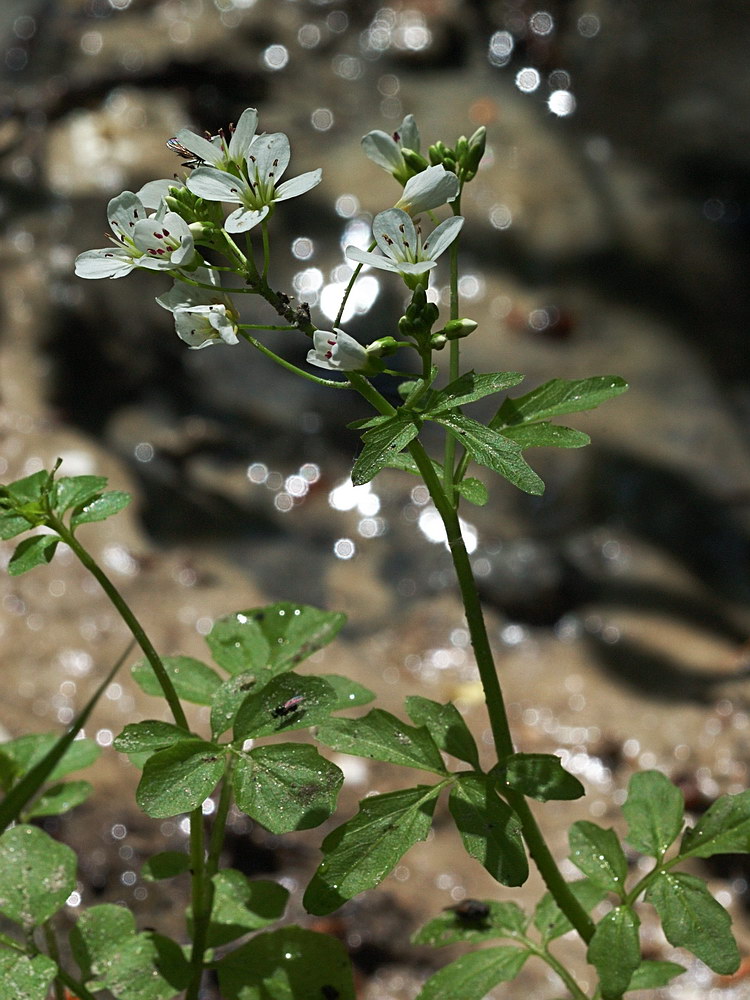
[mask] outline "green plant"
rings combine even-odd
[[[552,421],[594,407],[627,389],[616,375],[551,381],[518,397],[505,394],[523,380],[521,373],[462,371],[460,344],[478,325],[461,314],[458,290],[462,192],[480,167],[485,145],[484,128],[450,146],[438,141],[422,156],[418,131],[410,115],[393,137],[377,130],[364,138],[364,149],[404,187],[395,205],[375,217],[370,249],[346,249],[355,266],[332,332],[315,328],[307,308],[270,284],[270,224],[279,204],[316,186],[319,170],[282,182],[290,145],[282,133],[256,135],[257,113],[248,108],[228,140],[222,132],[209,141],[184,130],[169,143],[186,159],[186,181],[155,181],[109,202],[113,246],[81,254],[75,269],[83,278],[122,277],[139,268],[164,271],[175,283],[157,302],[173,314],[177,333],[191,348],[246,343],[286,370],[323,387],[358,393],[375,413],[355,423],[363,438],[351,480],[363,485],[388,466],[422,478],[445,528],[490,720],[496,760],[484,769],[473,736],[457,708],[414,694],[405,699],[406,721],[378,707],[356,717],[337,713],[370,703],[373,693],[343,676],[297,673],[298,665],[337,636],[344,615],[286,602],[236,612],[218,620],[206,638],[213,666],[189,657],[161,657],[122,596],[79,539],[81,527],[118,513],[130,499],[97,476],[58,477],[58,466],[0,487],[0,539],[22,538],[9,561],[15,576],[50,562],[62,541],[99,582],[144,654],[131,675],[144,692],[165,699],[174,721],[150,720],[127,724],[114,743],[142,771],[136,802],[151,818],[190,815],[190,851],[157,853],[143,870],[153,880],[190,872],[193,899],[186,917],[187,945],[137,927],[125,908],[102,904],[84,911],[69,937],[76,973],[61,959],[54,919],[75,885],[75,854],[28,821],[76,806],[90,791],[85,782],[49,784],[91,761],[97,747],[75,738],[111,675],[64,735],[23,736],[0,747],[0,778],[7,795],[0,809],[0,910],[16,930],[0,936],[1,996],[44,1000],[50,987],[87,1000],[104,989],[120,1000],[198,999],[206,970],[215,970],[226,1000],[354,1000],[354,987],[345,949],[333,938],[290,925],[266,929],[283,919],[287,892],[275,882],[251,880],[218,864],[231,803],[275,834],[315,827],[332,815],[344,775],[310,743],[283,741],[291,730],[310,729],[323,746],[433,775],[432,781],[363,799],[358,813],[322,840],[323,860],[303,896],[308,913],[325,914],[380,882],[413,844],[427,837],[438,798],[444,793],[465,848],[502,886],[522,885],[532,857],[548,889],[531,916],[513,902],[466,901],[431,920],[414,939],[424,944],[504,942],[467,953],[425,982],[419,1000],[479,1000],[498,983],[511,980],[532,955],[556,971],[570,997],[616,1000],[628,991],[661,986],[682,971],[681,965],[642,959],[638,911],[642,897],[656,909],[670,943],[688,949],[719,973],[732,973],[740,962],[728,915],[697,876],[680,871],[682,862],[718,853],[750,851],[750,792],[719,799],[693,828],[685,828],[681,792],[656,770],[634,775],[624,808],[630,847],[654,861],[646,876],[630,882],[626,856],[615,832],[581,820],[570,831],[571,858],[584,877],[569,884],[551,855],[528,802],[577,799],[585,790],[554,755],[516,751],[458,514],[459,503],[486,504],[487,486],[468,470],[483,466],[531,495],[545,488],[523,454],[534,446],[577,448],[589,443],[586,434]],[[364,347],[339,327],[347,299],[364,264],[390,272],[410,293],[394,332]],[[570,928],[577,932],[600,981],[587,995],[550,948]],[[323,379],[275,354],[259,337],[269,328],[312,339],[306,361],[338,376]],[[450,311],[442,320],[428,283],[438,257],[450,250]],[[236,294],[265,300],[284,323],[242,323]],[[211,708],[207,732],[192,732],[183,705],[187,702]],[[426,424],[441,429],[444,445],[438,461],[421,442]],[[465,412],[475,402],[503,394],[484,424]],[[385,366],[397,352],[416,352],[417,375]],[[372,382],[381,373],[391,377],[401,402],[393,405]],[[200,805],[217,792],[217,811],[208,834]],[[417,215],[436,224],[423,238]],[[240,279],[238,288],[221,283],[224,273]],[[451,214],[438,224],[434,213],[447,205]],[[611,908],[590,916],[605,898]],[[221,203],[237,205],[225,219]]]

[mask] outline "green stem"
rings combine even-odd
[[[562,963],[553,956],[546,947],[540,948],[536,946],[533,942],[527,941],[527,945],[532,952],[546,963],[561,979],[570,993],[574,1000],[590,1000],[578,985],[573,977],[565,968]]]
[[[193,940],[190,963],[191,967],[191,978],[184,1000],[198,1000],[203,977],[204,959],[212,902],[211,884],[207,872],[204,839],[204,824],[202,810],[200,807],[190,813],[190,843],[192,886]]]
[[[118,590],[89,553],[78,541],[72,532],[58,517],[51,515],[48,521],[49,526],[58,533],[62,541],[66,543],[82,564],[98,582],[130,630],[155,673],[176,723],[180,728],[189,729],[188,723],[176,692],[160,658],[140,623]]]
[[[454,484],[454,471],[456,448],[456,438],[452,435],[447,433],[444,444],[444,458],[443,487],[446,495],[452,507],[456,509],[458,498]],[[450,250],[450,320],[459,319],[458,263],[460,240],[460,235],[452,242]],[[453,381],[459,377],[460,371],[460,340],[451,340],[449,344],[449,381]],[[452,204],[452,209],[455,217],[460,214],[460,205],[461,191]]]
[[[353,273],[345,289],[339,309],[333,325],[337,327],[340,325],[347,300],[362,269],[363,264],[359,263],[355,268]],[[372,252],[378,244],[373,240],[368,248],[368,252]]]
[[[60,965],[60,958],[58,945],[54,930],[49,920],[43,923],[43,932],[49,957],[54,961],[59,971]],[[63,985],[58,976],[56,975],[53,985],[55,1000],[65,1000]]]
[[[298,329],[294,326],[284,325],[254,324],[238,324],[238,329],[247,330],[283,331],[290,331]]]
[[[269,231],[267,221],[264,219],[261,224],[264,260],[262,276],[264,280],[267,278],[270,262],[270,248]]]
[[[79,1000],[99,1000],[96,996],[88,990],[84,984],[77,980],[62,969],[58,968],[57,978],[68,988],[69,992]]]
[[[334,388],[351,388],[351,383],[323,379],[316,376],[299,368],[273,352],[264,344],[245,332],[243,328],[239,328],[245,340],[271,360],[282,367],[296,375],[323,386]]]
[[[211,878],[218,872],[220,854],[223,844],[226,825],[229,810],[232,800],[232,792],[231,773],[235,760],[229,756],[227,763],[211,833],[208,857],[206,865],[208,877]]]

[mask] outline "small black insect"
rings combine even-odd
[[[453,912],[460,921],[466,923],[480,923],[486,920],[490,912],[490,908],[488,904],[476,899],[468,898],[455,905],[443,909]]]
[[[292,697],[282,704],[273,709],[271,713],[274,718],[282,718],[296,711],[297,711],[304,699],[304,695],[297,695]]]
[[[324,1000],[338,1000],[340,993],[337,988],[331,985],[323,985],[321,988],[321,994]]]

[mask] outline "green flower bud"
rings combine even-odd
[[[420,154],[408,148],[401,148],[401,154],[406,164],[410,169],[412,175],[424,171],[429,165],[427,159]]]
[[[398,343],[393,337],[387,336],[372,342],[366,348],[366,352],[369,358],[375,358],[384,357],[395,353],[400,348]]]
[[[453,340],[460,339],[469,335],[477,329],[478,325],[475,321],[467,318],[452,320],[447,323],[441,332],[445,335],[448,340]]]
[[[469,181],[475,176],[481,161],[484,155],[486,146],[486,128],[482,126],[475,131],[469,140],[468,149],[462,160],[462,166],[465,180]]]

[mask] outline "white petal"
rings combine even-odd
[[[332,364],[324,357],[320,355],[314,350],[309,350],[307,357],[307,363],[322,368],[332,370],[333,368]]]
[[[186,185],[190,191],[207,200],[242,204],[243,193],[250,191],[245,181],[227,172],[211,167],[199,167],[190,174],[186,181]]]
[[[113,231],[117,236],[131,238],[134,226],[140,220],[147,218],[147,213],[139,198],[133,192],[125,191],[113,199],[108,203],[107,212],[108,221]]]
[[[260,180],[270,180],[275,183],[279,181],[289,163],[291,153],[288,137],[283,133],[271,133],[256,137],[251,144],[247,154],[248,166],[248,173],[252,180],[255,169]]]
[[[396,143],[403,148],[407,148],[419,153],[420,149],[420,135],[413,115],[409,114],[403,120],[397,132],[399,138]]]
[[[436,261],[432,260],[423,260],[415,263],[407,262],[400,263],[396,266],[396,270],[403,274],[410,274],[417,275],[425,273],[429,270],[437,266]]]
[[[378,268],[394,272],[398,272],[400,268],[391,258],[378,254],[362,250],[355,246],[351,245],[346,248],[345,254],[347,258],[365,264]]]
[[[245,157],[256,131],[258,120],[258,111],[249,107],[243,112],[238,121],[234,132],[231,138],[228,149],[230,159],[240,162]]]
[[[160,206],[162,199],[166,197],[170,188],[178,187],[182,187],[181,181],[175,180],[160,179],[147,182],[136,194],[145,208],[156,210]]]
[[[268,214],[270,210],[268,206],[264,206],[259,210],[253,209],[239,208],[233,212],[227,217],[224,227],[228,233],[239,233],[248,231],[258,225]]]
[[[175,137],[181,145],[199,158],[207,163],[216,165],[224,160],[221,147],[187,129],[180,129]]]
[[[211,326],[219,335],[222,341],[227,344],[232,345],[239,343],[236,326],[227,315],[224,307],[212,307],[208,317]]]
[[[276,201],[281,201],[301,195],[319,184],[322,178],[322,169],[316,169],[285,181],[276,189],[274,199]]]
[[[397,208],[392,208],[377,214],[373,223],[373,235],[382,251],[388,256],[398,260],[415,256],[417,246],[417,235],[413,222],[407,213]]]
[[[413,216],[438,207],[454,199],[458,192],[459,181],[456,175],[448,171],[441,165],[432,166],[410,178],[406,184],[401,199],[396,203],[396,207],[403,209]]]
[[[368,157],[378,165],[390,172],[403,166],[403,159],[399,149],[392,137],[380,130],[374,130],[364,136],[361,142],[363,150]]]
[[[424,242],[423,247],[424,256],[435,261],[457,237],[463,225],[464,219],[460,216],[455,216],[440,223]]]
[[[117,248],[110,249],[97,249],[86,251],[77,257],[75,263],[75,273],[78,277],[90,279],[107,278],[119,278],[128,274],[135,268],[135,258],[124,250]]]

